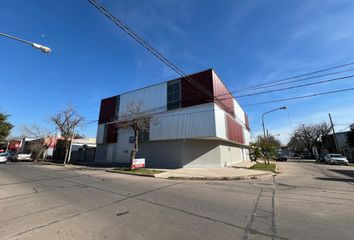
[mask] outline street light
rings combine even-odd
[[[6,37],[12,39],[28,44],[35,48],[36,48],[42,51],[43,52],[48,54],[51,53],[51,49],[49,47],[41,45],[42,44],[35,43],[25,40],[3,33],[0,33],[0,36]]]
[[[262,122],[263,130],[264,138],[266,137],[265,128],[264,120],[264,116],[269,113],[272,112],[279,110],[285,110],[288,108],[285,106],[278,108],[268,111],[264,113],[263,112],[262,118]]]

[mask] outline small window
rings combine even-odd
[[[167,110],[171,110],[176,109],[181,107],[181,87],[180,80],[178,80],[176,81],[168,82],[167,87]]]

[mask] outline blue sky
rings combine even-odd
[[[253,85],[354,61],[354,1],[348,0],[325,1],[321,0],[300,1],[290,0],[217,1],[161,0],[143,0],[123,1],[101,0],[107,7],[185,72],[190,73],[213,67],[231,90],[237,91]],[[21,126],[35,124],[51,129],[49,117],[69,104],[74,105],[87,120],[97,120],[100,99],[177,77],[176,75],[109,21],[85,0],[27,0],[1,0],[0,5],[0,31],[50,46],[54,53],[46,55],[24,44],[0,37],[0,58],[2,91],[0,103],[0,111],[11,114],[11,120],[16,126],[12,135],[21,134]],[[266,125],[271,133],[278,134],[280,139],[286,143],[290,131],[298,124],[327,121],[329,111],[337,124],[336,129],[341,130],[354,120],[354,91],[302,100],[248,107],[243,108],[249,113],[252,131],[256,135],[261,132],[261,115],[264,111],[285,105],[289,108],[267,116]],[[349,79],[332,83],[239,99],[240,105],[339,89],[353,87],[354,79]],[[97,124],[90,124],[80,131],[87,136],[95,136]]]

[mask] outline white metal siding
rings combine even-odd
[[[245,145],[249,145],[249,144],[251,140],[250,136],[250,132],[245,128],[243,128],[244,143]]]
[[[132,103],[137,104],[141,104],[142,111],[161,112],[166,111],[167,99],[167,83],[163,83],[156,85],[141,89],[120,95],[120,99],[119,114],[123,114],[127,112],[127,107]]]
[[[97,128],[96,143],[99,144],[103,143],[104,139],[104,134],[105,124],[99,124]]]
[[[245,116],[244,112],[240,106],[234,98],[233,102],[234,100],[234,111],[236,116],[236,120],[242,124],[244,127],[245,123]]]
[[[134,134],[133,129],[129,128],[125,128],[123,129],[119,129],[118,132],[118,140],[116,145],[117,149],[117,156],[118,162],[127,163],[129,163],[130,159],[131,149],[133,148],[133,144],[128,142],[130,141],[129,140],[130,136],[134,136]]]
[[[215,104],[214,106],[215,110],[215,117],[216,133],[216,137],[224,139],[227,139],[226,122],[226,117],[224,110],[222,110],[219,106]]]
[[[151,121],[150,126],[150,140],[158,140],[179,139],[192,138],[211,137],[216,135],[215,122],[214,105],[212,102],[211,104],[201,105],[188,108],[180,109],[174,111],[170,111],[163,113],[155,115]]]

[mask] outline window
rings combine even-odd
[[[180,80],[178,80],[176,81],[168,82],[167,87],[167,110],[171,110],[176,109],[181,107],[181,87]]]

